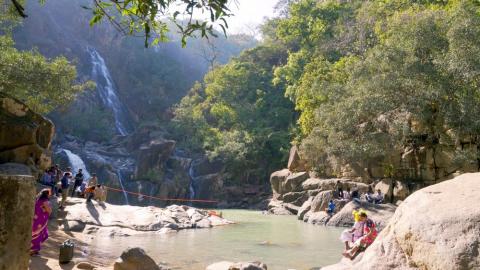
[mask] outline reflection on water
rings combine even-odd
[[[91,244],[97,249],[118,256],[127,247],[141,247],[158,262],[165,263],[173,269],[204,270],[207,265],[219,261],[260,261],[266,263],[269,269],[309,269],[319,267],[338,262],[341,257],[342,245],[338,238],[342,229],[306,224],[291,216],[279,216],[263,215],[258,211],[235,210],[224,210],[224,215],[227,219],[237,222],[237,224],[209,229],[187,230],[181,231],[177,234],[163,235],[151,233],[127,237],[96,237]]]

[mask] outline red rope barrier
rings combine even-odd
[[[190,202],[194,202],[213,203],[217,203],[219,202],[215,200],[211,200],[193,199],[183,199],[165,198],[161,198],[147,195],[139,193],[127,191],[109,187],[108,186],[104,186],[106,189],[115,191],[120,192],[124,192],[130,194],[141,196],[148,198],[164,201],[173,201]]]

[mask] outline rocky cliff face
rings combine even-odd
[[[0,163],[19,163],[28,165],[32,172],[36,174],[40,171],[46,169],[51,163],[51,142],[54,135],[54,126],[52,122],[44,117],[32,111],[20,101],[0,93]]]
[[[207,199],[219,199],[218,192],[223,188],[223,164],[212,162],[200,157],[195,160],[182,151],[176,148],[176,141],[165,139],[166,133],[157,127],[151,126],[144,126],[130,135],[113,137],[108,143],[99,143],[83,140],[70,136],[62,136],[56,139],[55,159],[62,167],[71,166],[72,162],[66,153],[65,149],[75,153],[84,163],[90,174],[97,173],[100,183],[118,190],[109,192],[108,202],[123,204],[127,202],[136,205],[155,205],[162,206],[168,204],[167,200],[161,201],[143,196],[121,193],[122,189],[132,192],[160,198]]]
[[[0,174],[0,202],[0,214],[1,218],[0,225],[0,269],[5,270],[13,270],[28,269],[29,253],[31,242],[31,232],[34,209],[34,204],[35,190],[34,179],[32,176],[4,175]]]
[[[31,176],[50,166],[51,158],[51,143],[54,133],[54,127],[51,121],[32,111],[20,101],[0,93],[0,215],[0,269],[28,269],[32,222],[35,191],[35,178]]]
[[[385,229],[380,233],[377,239],[366,251],[363,255],[358,257],[352,262],[346,259],[338,264],[323,268],[324,270],[355,269],[361,270],[374,269],[386,270],[391,269],[442,269],[463,270],[480,268],[480,251],[479,247],[480,239],[480,208],[475,206],[480,205],[480,172],[470,174],[464,174],[451,180],[427,187],[416,192],[409,197],[400,205]]]

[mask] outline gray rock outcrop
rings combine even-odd
[[[135,248],[130,248],[126,250],[122,253],[120,257],[114,264],[113,269],[116,270],[162,270],[162,268],[156,264],[154,260],[149,256],[146,253],[143,249],[137,247]]]
[[[405,200],[398,208],[386,227],[379,235],[375,242],[367,249],[363,255],[353,262],[343,260],[337,264],[323,268],[323,270],[356,269],[360,270],[375,269],[385,270],[402,269],[463,270],[480,269],[480,254],[479,250],[480,236],[480,207],[476,207],[480,204],[480,173],[473,173],[460,175],[454,179],[424,188],[414,193]]]
[[[164,228],[176,230],[198,228],[207,228],[224,225],[233,224],[230,221],[213,215],[209,215],[208,211],[203,210],[187,206],[171,205],[166,208],[130,206],[126,205],[120,206],[106,203],[101,205],[94,201],[85,205],[85,201],[81,199],[68,198],[67,214],[65,218],[64,229],[69,230],[83,230],[85,224],[92,226],[110,228],[123,228],[138,231],[158,231]]]
[[[34,206],[35,191],[34,178],[30,176],[0,175],[0,265],[0,269],[5,270],[21,270],[28,269],[29,261],[29,253],[31,242],[31,235]]]
[[[52,122],[39,114],[32,111],[24,104],[18,100],[1,93],[0,94],[0,163],[14,163],[27,164],[34,174],[37,174],[51,165],[51,142],[54,135],[54,126]]]

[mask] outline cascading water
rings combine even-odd
[[[195,184],[194,167],[194,161],[192,160],[190,164],[189,170],[188,173],[190,178],[189,191],[189,199],[191,200],[195,199]]]
[[[76,174],[80,168],[81,169],[82,169],[84,177],[84,181],[89,179],[91,177],[87,169],[86,170],[86,166],[82,159],[80,157],[69,150],[65,149],[62,149],[62,151],[64,151],[67,156],[73,173]]]
[[[115,120],[115,126],[120,135],[124,136],[130,133],[129,119],[127,111],[124,104],[120,100],[117,94],[113,80],[103,58],[101,56],[93,47],[87,47],[87,50],[90,55],[92,63],[92,76],[95,81],[97,86],[97,90],[104,105],[110,108],[113,112]]]
[[[121,188],[124,196],[126,205],[129,205],[128,197],[123,184],[123,177],[120,169],[117,170],[117,175],[119,182]]]

